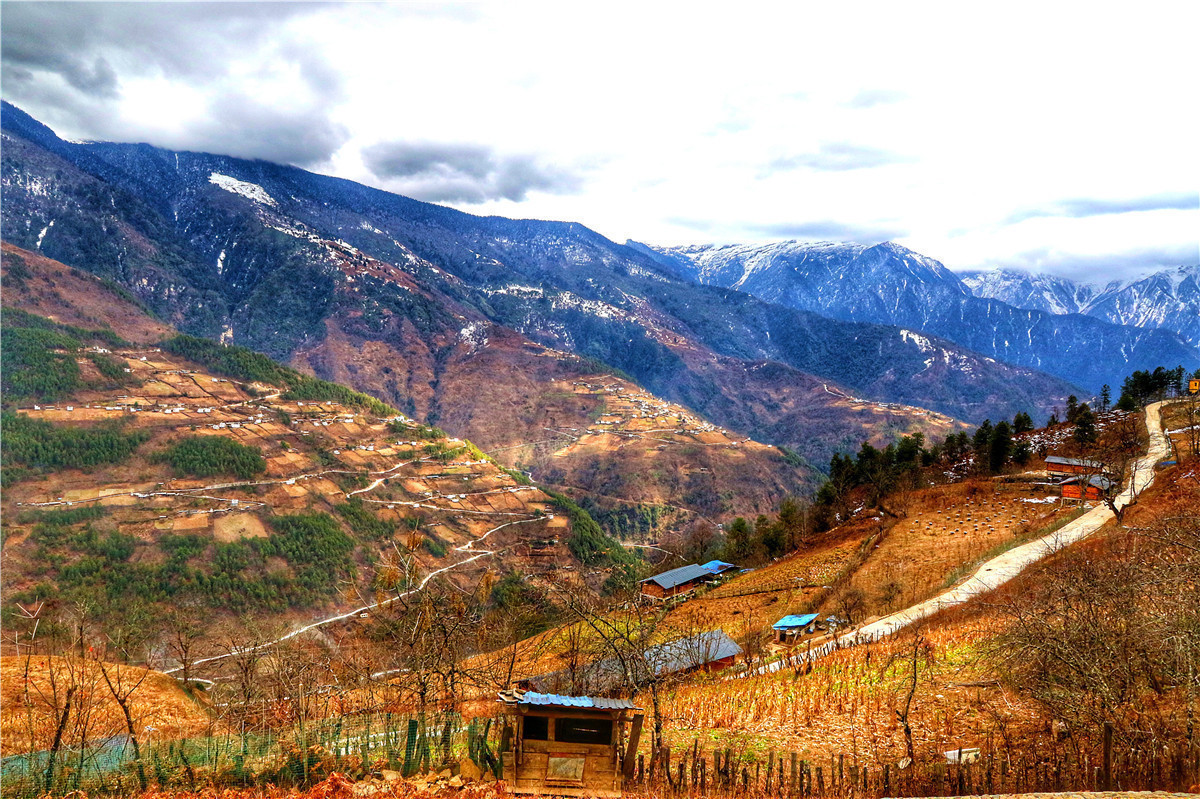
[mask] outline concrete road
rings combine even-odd
[[[961,604],[997,588],[1013,578],[1030,565],[1089,536],[1115,516],[1106,505],[1101,505],[1049,535],[1016,547],[982,564],[972,576],[958,585],[930,599],[889,615],[811,650],[802,656],[805,660],[820,657],[835,649],[866,643],[882,638],[946,608]],[[1128,484],[1114,502],[1119,507],[1128,506],[1154,480],[1154,466],[1169,454],[1168,440],[1162,430],[1160,413],[1162,403],[1154,403],[1145,409],[1149,440],[1148,452],[1134,463]],[[782,659],[744,673],[740,676],[769,673],[792,664]]]

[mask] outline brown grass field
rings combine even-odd
[[[82,732],[81,717],[87,717],[86,740],[94,740],[126,733],[126,725],[122,712],[105,683],[98,664],[91,660],[34,655],[27,659],[24,655],[0,657],[0,702],[5,710],[0,715],[0,745],[6,754],[50,748],[57,723],[54,708],[62,705],[68,685],[78,685],[72,701],[72,712],[64,742],[77,742]],[[175,678],[137,667],[108,665],[110,669],[119,669],[127,683],[145,679],[131,697],[131,714],[139,731],[152,727],[154,736],[168,739],[204,735],[213,730],[213,722],[206,708],[186,694]],[[58,701],[53,700],[52,673],[58,684]]]

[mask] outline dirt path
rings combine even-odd
[[[804,653],[804,660],[820,657],[836,649],[875,641],[947,608],[959,605],[995,589],[1018,575],[1026,568],[1050,555],[1087,537],[1115,517],[1107,506],[1101,505],[1049,535],[1017,547],[983,563],[973,575],[958,585],[930,599],[882,618]],[[1148,405],[1145,410],[1150,440],[1147,454],[1138,459],[1132,467],[1129,483],[1114,502],[1119,508],[1132,503],[1141,492],[1153,482],[1155,465],[1169,454],[1169,446],[1161,424],[1161,402]],[[781,669],[788,660],[781,660],[744,672],[741,676],[770,673]]]
[[[477,539],[458,546],[453,550],[470,556],[451,564],[428,573],[416,587],[384,600],[367,604],[349,611],[324,618],[298,628],[274,640],[260,644],[248,649],[235,651],[196,660],[192,663],[193,667],[226,659],[241,653],[266,649],[315,629],[331,624],[349,620],[375,609],[389,605],[422,590],[430,580],[440,575],[484,557],[496,554],[494,550],[476,549],[475,545],[481,542],[496,531],[512,525],[541,521],[545,518],[534,517],[501,524],[489,530]],[[163,670],[167,675],[182,670],[182,666]]]

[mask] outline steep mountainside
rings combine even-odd
[[[451,387],[441,395],[456,430],[466,430],[504,465],[531,471],[538,480],[582,498],[595,492],[631,508],[644,504],[677,510],[661,519],[663,528],[688,523],[698,514],[715,518],[773,510],[785,496],[809,493],[817,480],[814,470],[795,455],[724,430],[674,404],[664,402],[615,375],[596,371],[595,364],[524,341],[513,333],[493,326],[487,334],[504,339],[498,346],[482,348],[484,332],[471,343],[488,357],[449,358],[443,382]],[[123,330],[132,342],[151,345],[176,334],[172,328],[146,315],[129,293],[86,272],[4,243],[5,304],[44,316],[66,325]],[[948,419],[919,409],[893,410],[874,406],[861,409],[846,407],[833,427],[842,430],[850,447],[866,436],[878,442],[889,440],[899,431],[942,435],[961,426]],[[338,376],[372,362],[347,347],[343,359],[328,341],[319,352],[334,359]],[[489,370],[517,370],[507,382],[489,378]],[[330,336],[331,341],[344,345],[342,337]],[[535,438],[520,438],[531,430]]]
[[[1046,371],[1094,391],[1105,383],[1116,385],[1129,372],[1165,364],[1182,364],[1190,370],[1200,363],[1195,345],[1168,330],[1129,323],[1176,312],[1149,286],[1137,294],[1145,299],[1133,310],[1123,294],[1104,301],[1094,297],[1091,305],[1108,310],[1092,314],[1120,324],[1076,314],[1058,315],[1085,290],[1054,281],[1032,282],[1012,290],[1017,296],[1037,296],[1038,304],[1053,310],[1022,309],[1001,301],[973,296],[968,285],[936,261],[890,242],[869,247],[853,244],[813,244],[791,241],[764,245],[697,246],[658,249],[661,263],[702,283],[737,288],[772,302],[848,320],[895,324],[940,337],[1001,360]],[[1184,287],[1185,296],[1194,283]]]
[[[565,369],[546,348],[599,360],[628,374],[646,389],[738,433],[792,448],[818,462],[842,442],[881,432],[864,418],[840,414],[841,401],[822,387],[875,402],[919,406],[971,421],[1047,409],[1079,389],[1041,373],[1009,366],[944,341],[882,325],[842,322],[764,302],[747,294],[688,282],[644,252],[616,244],[577,224],[481,218],[289,167],[196,153],[175,153],[143,145],[69,144],[12,106],[4,105],[4,229],[14,243],[113,279],[186,331],[243,344],[374,393],[412,415],[495,447],[538,439],[527,393],[549,390]],[[494,436],[478,435],[468,424],[498,411],[479,386],[484,373],[502,396]],[[898,409],[877,415],[891,427]]]
[[[86,328],[27,312],[48,292],[95,279],[44,259],[15,260],[6,251],[3,326],[5,412],[3,422],[4,603],[50,601],[90,605],[98,621],[131,608],[200,608],[211,618],[251,612],[261,622],[306,620],[386,598],[439,569],[457,584],[475,584],[488,573],[570,571],[588,564],[592,588],[598,588],[608,567],[630,559],[614,542],[576,531],[569,513],[538,488],[520,483],[466,442],[413,422],[372,398],[276,365],[264,356],[186,336],[166,339],[157,345],[126,341],[107,327]],[[137,307],[102,286],[91,285],[93,296],[109,306],[98,321],[136,317]]]
[[[1194,346],[1200,346],[1200,265],[1191,265],[1157,271],[1136,279],[1113,282],[1103,287],[1045,275],[1036,275],[1010,270],[996,270],[963,275],[963,281],[976,296],[997,299],[1021,308],[1032,308],[1058,314],[1080,313],[1117,324],[1173,331]]]

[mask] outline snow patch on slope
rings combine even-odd
[[[212,172],[209,177],[209,182],[224,190],[247,198],[255,202],[277,208],[277,203],[264,188],[256,184],[244,181],[216,172]]]

